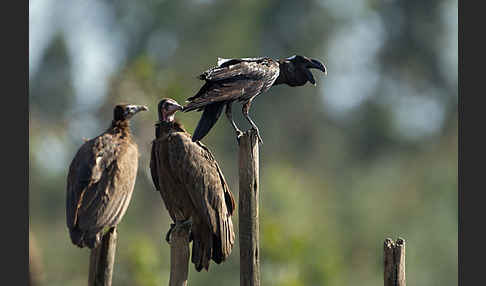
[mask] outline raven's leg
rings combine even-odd
[[[260,144],[263,144],[263,142],[260,136],[258,127],[256,125],[251,119],[249,116],[249,111],[251,104],[252,100],[250,99],[243,105],[242,112],[244,116],[248,121],[251,125],[253,130],[255,130],[257,134],[258,140]]]
[[[170,245],[170,240],[172,232],[176,231],[179,228],[183,227],[187,227],[191,228],[192,224],[192,219],[190,218],[184,221],[176,221],[176,223],[175,224],[171,224],[170,227],[169,231],[167,233],[165,238],[168,244],[169,243]],[[192,237],[192,233],[190,233],[190,240],[188,241],[191,241]]]
[[[242,131],[239,129],[233,119],[232,114],[232,102],[228,102],[226,105],[226,109],[225,111],[226,115],[232,126],[236,134],[238,142],[239,142],[239,138],[243,135]]]

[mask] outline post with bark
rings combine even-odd
[[[99,245],[95,248],[91,250],[90,260],[89,275],[89,286],[112,286],[112,277],[114,265],[116,248],[117,238],[117,232],[116,227],[112,227],[104,234]]]
[[[250,129],[243,134],[240,138],[239,145],[239,232],[240,254],[240,285],[249,286],[256,286],[260,285],[259,237],[259,149],[257,136],[255,131]]]
[[[173,228],[169,237],[170,251],[170,275],[169,286],[186,286],[188,278],[189,256],[189,243],[191,224],[187,223],[185,224],[181,224]]]
[[[398,238],[395,243],[391,238],[386,238],[384,242],[384,286],[406,286],[405,271],[405,242],[402,238]]]
[[[43,285],[44,276],[41,253],[34,234],[29,230],[29,286],[36,286]]]

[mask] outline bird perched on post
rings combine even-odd
[[[199,142],[193,142],[190,135],[174,118],[176,112],[182,110],[182,106],[172,99],[162,99],[158,105],[158,111],[159,121],[156,125],[155,132],[156,137],[152,144],[150,167],[152,177],[155,187],[160,193],[171,218],[175,223],[175,227],[191,221],[192,253],[192,261],[199,272],[203,267],[208,271],[210,259],[219,264],[229,256],[233,248],[235,236],[231,217],[235,209],[235,201],[222,172],[214,157],[208,148]]]
[[[138,112],[148,110],[147,106],[124,104],[114,107],[114,117],[110,127],[100,135],[86,142],[80,147],[70,165],[67,180],[67,190],[66,207],[67,225],[69,229],[72,243],[82,248],[86,246],[92,250],[99,244],[104,228],[116,226],[122,219],[130,202],[135,182],[138,166],[138,148],[132,137],[130,128],[129,121]]]
[[[258,128],[249,116],[249,110],[253,99],[261,93],[266,91],[273,85],[286,84],[290,86],[302,86],[308,81],[315,86],[315,80],[309,69],[317,69],[327,74],[327,68],[317,60],[298,55],[287,58],[276,60],[266,57],[257,58],[223,59],[219,58],[217,66],[205,71],[198,78],[206,81],[196,95],[187,99],[188,103],[184,108],[184,112],[196,110],[203,112],[192,138],[194,142],[200,140],[206,135],[216,122],[221,114],[223,107],[226,106],[226,115],[236,133],[238,139],[242,134],[233,120],[231,111],[232,103],[237,100],[243,103],[242,111],[244,116],[258,135],[258,140],[262,143]]]

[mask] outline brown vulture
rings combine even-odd
[[[187,99],[188,103],[182,111],[186,112],[195,110],[203,112],[192,138],[193,142],[200,140],[206,135],[216,122],[221,114],[223,107],[226,106],[226,115],[236,133],[238,139],[242,133],[238,128],[232,118],[231,110],[232,102],[236,100],[243,102],[242,113],[257,133],[260,144],[262,141],[257,127],[248,114],[253,99],[261,93],[267,91],[272,85],[285,84],[292,86],[302,86],[308,81],[315,85],[315,80],[309,69],[318,69],[327,74],[326,67],[317,60],[298,55],[276,61],[267,57],[256,58],[224,59],[219,58],[217,66],[209,69],[200,75],[198,79],[205,80],[205,84],[201,88],[196,95]]]
[[[114,107],[114,118],[110,126],[104,133],[86,142],[80,147],[70,165],[67,180],[66,216],[72,243],[82,248],[86,246],[91,249],[96,247],[99,243],[105,227],[114,227],[121,221],[128,207],[134,187],[138,166],[138,148],[132,137],[129,122],[132,116],[143,110],[148,110],[146,106],[125,104]]]
[[[190,236],[193,242],[192,247],[192,260],[197,271],[201,271],[202,267],[208,271],[210,259],[219,264],[229,256],[233,248],[235,236],[231,217],[235,209],[235,201],[218,164],[209,149],[200,142],[193,142],[190,135],[174,118],[176,111],[182,110],[182,106],[172,99],[162,99],[158,105],[159,122],[155,126],[155,136],[152,145],[150,168],[155,189],[159,191],[170,216],[175,223],[175,227],[188,222],[192,223]]]

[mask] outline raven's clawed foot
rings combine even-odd
[[[257,127],[252,127],[252,130],[256,133],[258,140],[259,144],[262,145],[263,145],[263,141],[260,135],[259,130]]]
[[[236,133],[236,137],[238,144],[240,143],[240,139],[243,135],[243,132],[240,130],[236,130],[235,133]]]

